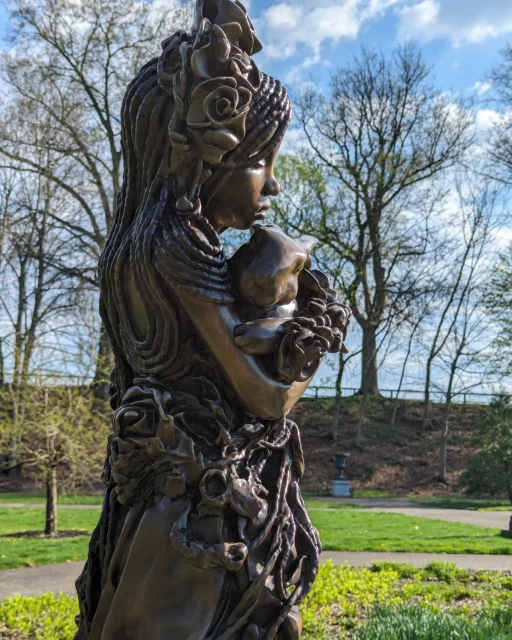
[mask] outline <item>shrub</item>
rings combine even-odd
[[[76,625],[74,619],[78,612],[77,598],[64,595],[47,594],[39,597],[23,597],[19,596],[9,597],[0,603],[0,637],[15,638],[22,640],[70,640],[76,632]],[[18,632],[17,634],[3,636],[2,627]]]
[[[465,581],[471,578],[472,574],[468,571],[460,568],[453,563],[435,561],[429,563],[424,570],[424,575],[435,577],[438,581],[445,582]]]
[[[466,490],[468,494],[479,497],[500,497],[506,494],[512,504],[512,405],[510,397],[499,397],[493,402],[490,415],[479,423],[474,439],[474,443],[480,450],[470,461],[466,470],[461,477],[461,484]]]

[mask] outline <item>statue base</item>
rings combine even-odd
[[[350,481],[346,480],[338,480],[332,480],[332,485],[331,496],[338,498],[346,498],[350,497]]]

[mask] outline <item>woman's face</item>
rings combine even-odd
[[[279,149],[278,145],[271,154],[252,167],[245,170],[234,171],[232,175],[210,201],[203,213],[218,233],[225,228],[248,229],[256,222],[264,220],[271,205],[270,197],[280,194],[280,186],[274,174],[274,165]]]

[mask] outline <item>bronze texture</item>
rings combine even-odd
[[[117,361],[112,377],[113,426],[103,478],[107,488],[100,521],[91,539],[88,561],[77,583],[80,607],[76,640],[203,640],[299,638],[302,630],[298,606],[313,584],[318,569],[320,542],[304,508],[299,486],[304,467],[299,428],[286,416],[310,383],[325,354],[342,350],[350,313],[330,287],[329,277],[312,267],[310,255],[317,241],[309,236],[293,239],[274,226],[261,224],[280,185],[274,175],[274,160],[292,114],[289,99],[280,82],[259,72],[251,57],[262,48],[243,5],[229,0],[198,0],[192,32],[179,31],[164,42],[162,55],[144,65],[127,89],[122,112],[124,179],[113,226],[100,262],[101,310]],[[252,229],[251,239],[227,261],[219,236],[227,228]]]

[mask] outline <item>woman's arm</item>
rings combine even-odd
[[[220,305],[204,301],[180,291],[180,301],[201,337],[219,364],[232,389],[236,393],[245,409],[250,413],[262,419],[279,419],[297,402],[309,385],[320,362],[306,381],[289,384],[280,383],[265,370],[264,362],[260,358],[244,353],[235,342],[235,327],[242,322],[232,306]]]

